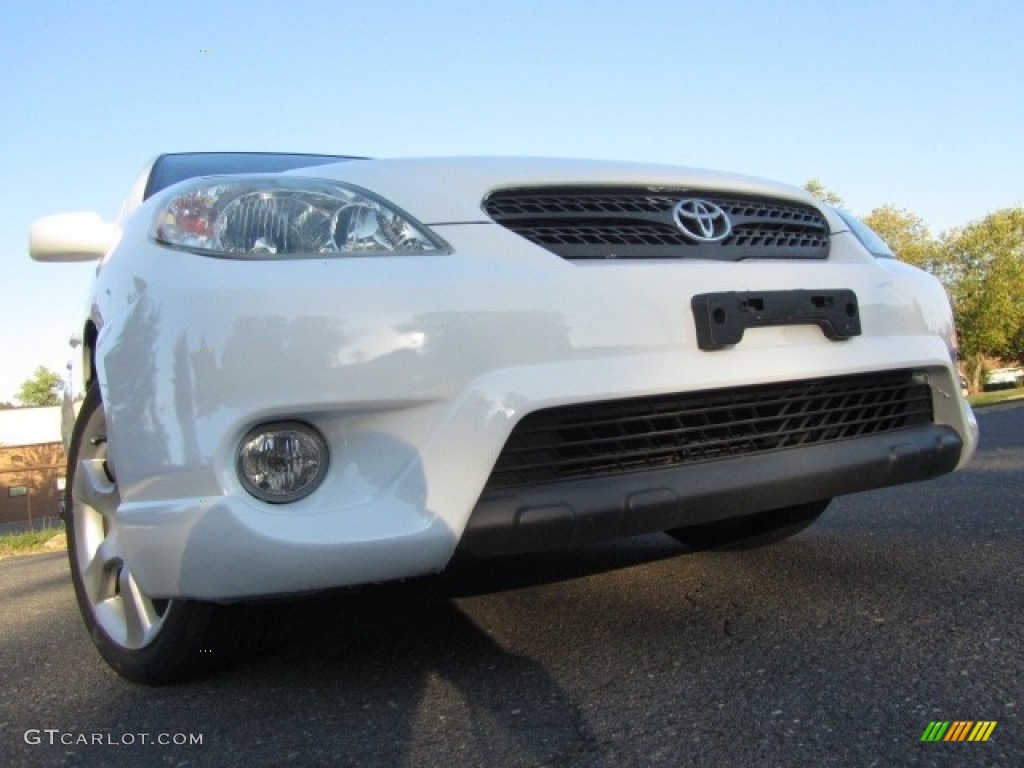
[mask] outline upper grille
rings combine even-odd
[[[493,489],[662,468],[852,439],[932,423],[931,391],[924,376],[908,370],[762,385],[732,389],[608,401],[551,408],[529,414],[514,428],[489,478],[487,489]]]
[[[754,198],[722,193],[639,188],[536,188],[497,190],[484,200],[484,210],[494,221],[566,259],[621,259],[688,258],[735,260],[750,258],[821,259],[828,256],[829,228],[822,214],[813,206],[787,201]],[[673,208],[684,197],[694,197],[714,203],[725,211],[732,225],[732,233],[720,243],[701,243],[687,237],[674,223]]]

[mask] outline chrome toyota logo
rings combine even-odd
[[[716,204],[707,200],[692,198],[685,198],[675,205],[673,212],[673,217],[678,228],[688,237],[698,242],[709,243],[720,242],[730,235],[732,228],[730,220],[724,210]]]

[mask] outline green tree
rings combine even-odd
[[[844,202],[841,196],[828,188],[817,178],[813,178],[804,183],[804,189],[822,201],[839,208],[844,208]]]
[[[1024,233],[1024,207],[1000,209],[980,220],[946,233],[943,238],[942,250],[946,270],[945,281],[954,304],[962,354],[969,365],[969,374],[974,388],[979,387],[983,360],[988,357],[1024,360]]]
[[[899,259],[935,274],[941,274],[941,250],[939,242],[931,236],[927,226],[921,218],[910,211],[887,204],[874,209],[862,220],[887,243]]]
[[[23,406],[52,406],[60,403],[59,391],[64,384],[59,375],[43,366],[38,366],[32,378],[22,383],[20,390],[16,396]]]

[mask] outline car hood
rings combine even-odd
[[[489,222],[481,207],[482,200],[495,189],[551,185],[607,186],[622,185],[741,193],[800,201],[821,207],[819,201],[800,188],[755,178],[701,169],[637,163],[539,158],[430,158],[358,160],[289,171],[288,175],[330,178],[360,186],[381,196],[412,214],[420,221],[429,225]]]

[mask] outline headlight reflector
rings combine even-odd
[[[200,179],[179,184],[159,208],[150,233],[160,243],[207,255],[259,259],[303,256],[407,254],[443,251],[443,244],[411,217],[366,190],[339,182],[299,177],[242,176]]]
[[[316,430],[302,422],[284,421],[261,425],[249,431],[242,440],[238,449],[237,468],[240,481],[247,491],[257,498],[272,503],[285,503],[298,500],[312,493],[318,486],[326,473],[329,459],[326,442]]]

